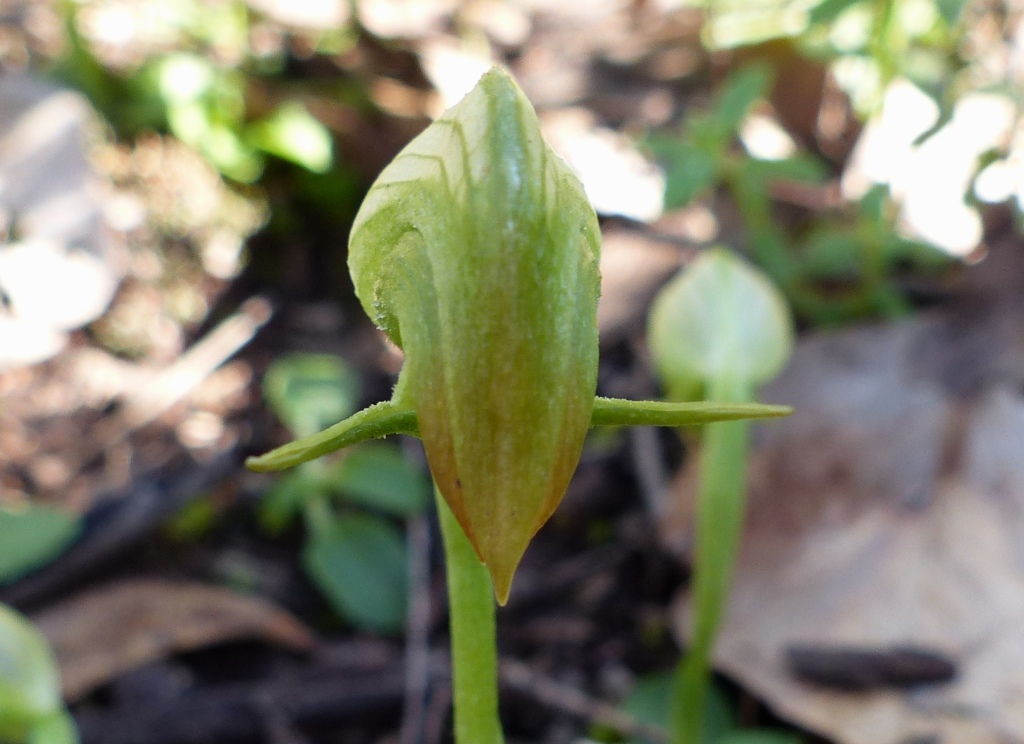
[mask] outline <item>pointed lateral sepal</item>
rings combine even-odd
[[[287,469],[365,440],[396,434],[419,435],[415,411],[402,407],[389,400],[369,407],[338,423],[314,435],[296,440],[258,457],[251,457],[246,460],[246,467],[253,471],[264,472]]]
[[[657,426],[676,427],[700,425],[722,421],[775,418],[791,415],[794,410],[788,406],[746,403],[693,402],[685,403],[654,401],[643,401],[599,397],[595,400],[590,426]]]

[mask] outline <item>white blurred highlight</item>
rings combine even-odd
[[[1015,121],[1013,103],[1003,95],[977,93],[966,95],[956,104],[951,119],[920,144],[916,141],[938,123],[940,113],[936,103],[908,81],[898,80],[887,88],[881,113],[868,123],[855,148],[842,181],[843,195],[857,200],[874,184],[886,184],[901,205],[901,227],[915,237],[931,243],[954,255],[965,256],[975,249],[982,240],[983,227],[978,211],[966,203],[964,195],[969,191],[981,154],[1006,144]],[[993,181],[990,189],[997,191]]]

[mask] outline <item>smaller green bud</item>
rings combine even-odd
[[[719,247],[705,251],[664,287],[657,297],[651,311],[648,338],[655,366],[672,400],[686,400],[702,397],[702,391],[712,381],[730,377],[754,388],[771,380],[780,372],[792,352],[794,335],[791,315],[784,299],[771,281],[726,248]]]

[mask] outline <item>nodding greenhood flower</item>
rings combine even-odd
[[[362,307],[406,355],[392,399],[371,407],[317,435],[294,442],[247,463],[256,471],[289,467],[370,437],[402,432],[421,436],[435,483],[492,577],[499,601],[506,601],[513,574],[530,540],[559,504],[578,462],[589,426],[643,423],[676,426],[731,418],[784,415],[789,409],[768,406],[642,403],[595,397],[598,363],[599,225],[579,181],[543,141],[535,112],[523,93],[506,73],[496,68],[484,75],[473,91],[413,140],[378,177],[357,215],[350,238],[349,267]]]

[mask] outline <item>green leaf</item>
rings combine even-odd
[[[204,135],[194,145],[207,160],[223,174],[241,183],[254,183],[262,173],[264,165],[263,158],[244,142],[235,129],[219,122],[213,121]]]
[[[635,688],[623,706],[623,710],[642,723],[667,729],[670,724],[670,712],[672,703],[673,681],[673,673],[647,675],[639,679]],[[706,703],[704,737],[705,744],[717,744],[737,725],[736,716],[727,697],[718,685],[713,685]]]
[[[776,39],[792,38],[805,32],[807,17],[802,11],[807,3],[788,0],[706,0],[709,7],[708,21],[705,25],[702,34],[706,46],[713,51],[760,44]]]
[[[666,178],[664,200],[666,209],[672,209],[687,205],[704,192],[715,186],[719,178],[719,161],[716,153],[709,153],[677,138],[658,137],[647,140],[647,146],[663,165]]]
[[[204,97],[213,85],[216,71],[211,62],[201,56],[188,53],[177,53],[164,56],[154,63],[153,71],[160,96],[169,107],[197,101]]]
[[[406,548],[398,532],[384,520],[367,515],[340,516],[328,529],[313,531],[303,552],[303,561],[306,571],[333,606],[341,615],[362,629],[383,633],[395,633],[402,629],[405,618],[408,588]]]
[[[805,740],[800,734],[764,729],[749,729],[729,732],[716,741],[715,744],[802,744]]]
[[[883,243],[886,259],[889,264],[902,263],[917,271],[927,272],[949,268],[954,261],[951,255],[947,252],[930,244],[902,237],[892,232]]]
[[[639,722],[664,728],[668,728],[672,689],[672,673],[646,675],[638,679],[634,689],[622,706],[623,711],[632,716]]]
[[[861,258],[864,248],[860,237],[854,232],[840,226],[826,225],[813,231],[808,237],[801,255],[800,266],[802,275],[817,279],[834,279],[856,277],[860,270]]]
[[[673,391],[690,389],[696,383],[705,384],[724,376],[744,381],[753,386],[767,382],[780,371],[789,357],[793,341],[792,323],[787,306],[775,286],[753,268],[723,247],[705,252],[687,267],[660,292],[652,309],[648,337],[655,364],[671,395]]]
[[[948,26],[952,27],[958,24],[962,16],[963,10],[965,6],[965,0],[935,0],[939,13]]]
[[[298,436],[309,436],[351,415],[357,406],[358,382],[355,375],[339,357],[322,354],[291,354],[276,359],[268,369],[263,380],[263,393],[272,410]]]
[[[278,109],[268,118],[251,125],[247,131],[249,140],[255,147],[301,166],[316,173],[323,173],[330,169],[333,161],[333,145],[330,133],[324,125],[299,104],[287,104]]]
[[[734,136],[753,104],[766,95],[772,78],[769,67],[761,65],[751,65],[732,73],[717,96],[710,117],[707,122],[709,131],[722,140],[728,140]]]
[[[174,540],[181,542],[193,542],[210,532],[217,522],[221,514],[220,510],[213,497],[205,494],[190,501],[183,506],[170,518],[165,522],[164,531]]]
[[[9,607],[0,604],[0,740],[21,741],[31,728],[48,716],[61,710],[60,685],[56,663],[44,637],[28,620]]]
[[[301,511],[304,504],[311,498],[321,493],[324,476],[320,473],[301,469],[283,476],[275,481],[263,495],[260,501],[259,518],[260,524],[269,532],[273,534],[281,532]]]
[[[596,388],[598,347],[596,312],[600,281],[598,270],[600,228],[579,180],[543,141],[535,111],[507,73],[495,68],[459,103],[423,131],[383,171],[363,202],[351,231],[349,265],[356,292],[367,313],[406,354],[395,403],[415,410],[431,472],[445,499],[493,577],[499,599],[506,599],[513,573],[530,540],[561,500],[581,453]]]
[[[794,181],[802,183],[817,184],[823,183],[828,175],[828,171],[821,162],[817,159],[805,154],[800,154],[794,156],[778,160],[745,159],[741,164],[742,177],[753,179],[766,186],[775,181]]]
[[[431,484],[421,471],[410,465],[399,450],[391,446],[369,445],[352,450],[327,476],[333,490],[350,502],[382,510],[400,516],[411,516],[422,512],[430,502]]]
[[[70,513],[43,506],[31,506],[23,510],[16,511],[0,508],[0,583],[9,583],[25,574],[46,564],[65,550],[78,535],[81,525],[80,518]]]
[[[808,19],[810,24],[830,23],[849,8],[861,3],[866,2],[866,0],[823,0],[810,10]]]

